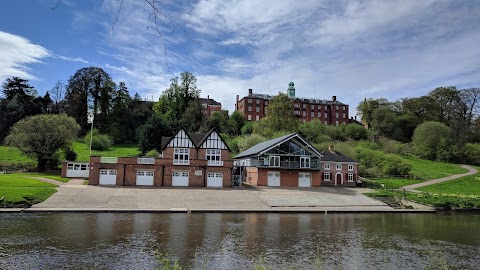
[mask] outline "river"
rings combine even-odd
[[[253,269],[254,265],[267,264],[273,269],[312,269],[319,266],[324,269],[415,269],[436,268],[447,265],[460,269],[480,269],[480,215],[449,214],[248,214],[213,213],[197,214],[107,213],[0,213],[0,269],[151,269],[159,266],[162,258],[177,258],[180,264],[188,269]],[[157,254],[170,254],[161,257]]]

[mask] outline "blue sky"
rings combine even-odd
[[[365,97],[394,99],[424,95],[436,87],[454,85],[459,88],[480,87],[480,0],[453,1],[393,1],[247,0],[175,1],[166,0],[158,2],[164,16],[158,22],[158,33],[150,19],[152,11],[148,3],[142,0],[62,0],[56,9],[52,10],[58,0],[2,0],[0,4],[0,82],[11,76],[27,77],[42,95],[59,80],[65,81],[81,67],[100,66],[117,82],[124,81],[132,94],[137,92],[144,98],[157,100],[162,91],[168,87],[170,78],[186,70],[196,75],[202,94],[222,102],[224,108],[233,111],[236,95],[244,96],[251,87],[255,93],[276,94],[287,89],[290,78],[295,82],[297,97],[329,99],[335,94],[340,101],[351,105],[350,117],[354,115],[356,105]]]

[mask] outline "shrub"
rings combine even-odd
[[[86,134],[84,138],[87,145],[90,146],[90,141],[92,142],[92,146],[91,146],[93,150],[105,150],[109,149],[112,145],[113,143],[109,136],[105,134],[100,134],[98,130],[94,129],[93,132],[93,136],[89,133]]]
[[[239,150],[240,152],[244,151],[253,146],[257,144],[267,140],[266,138],[257,134],[253,134],[245,136],[244,136],[239,139],[238,144]]]
[[[360,168],[360,173],[370,175],[380,176],[387,175],[405,175],[410,173],[411,169],[411,165],[402,158],[392,154],[384,153],[378,150],[373,150],[361,147],[356,147],[358,161],[361,163]]]
[[[75,161],[77,158],[77,153],[76,153],[71,145],[70,145],[66,147],[65,146],[64,152],[64,156],[66,160],[71,161]]]
[[[449,156],[448,152],[451,151],[448,149],[451,144],[451,129],[442,123],[438,122],[428,121],[417,126],[417,128],[415,129],[412,141],[417,153],[420,157],[432,160],[438,159],[445,160]],[[442,153],[439,155],[440,151]]]
[[[155,149],[149,151],[143,156],[145,157],[152,158],[159,157],[160,155],[160,153]]]
[[[463,148],[462,151],[466,161],[469,164],[476,165],[480,165],[480,144],[467,143]]]
[[[253,122],[246,122],[241,129],[241,134],[243,135],[247,135],[252,134],[254,129],[255,123]]]
[[[345,129],[345,133],[347,137],[353,140],[363,140],[368,138],[368,135],[366,130],[363,126],[356,124],[348,124]]]

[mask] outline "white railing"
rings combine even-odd
[[[116,157],[101,157],[100,160],[101,163],[118,163],[118,158]]]
[[[208,165],[211,166],[223,166],[223,161],[215,160],[208,160]]]
[[[155,159],[153,158],[137,158],[137,164],[155,164]]]

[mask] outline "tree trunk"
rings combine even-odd
[[[44,172],[46,168],[46,165],[48,160],[46,159],[39,158],[37,164],[37,171],[40,172]]]

